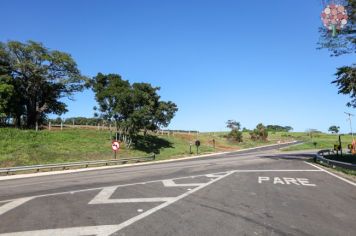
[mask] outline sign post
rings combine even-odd
[[[118,149],[119,151],[120,145],[118,141],[117,141],[112,141],[112,149],[114,152],[114,157],[116,160],[116,156]]]
[[[197,151],[197,155],[199,152],[200,141],[198,140],[196,140],[195,143]]]

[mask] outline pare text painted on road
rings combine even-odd
[[[261,184],[270,184],[272,183],[276,185],[278,184],[283,185],[292,185],[305,186],[314,187],[317,185],[310,183],[309,179],[305,178],[300,178],[282,177],[273,177],[263,176],[259,176],[258,179],[258,183]]]

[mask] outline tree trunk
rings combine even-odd
[[[21,126],[21,114],[16,114],[16,118],[15,125],[16,128],[20,128]]]
[[[37,117],[36,106],[31,102],[29,102],[26,106],[27,109],[26,110],[27,115],[26,124],[26,128],[35,128]]]

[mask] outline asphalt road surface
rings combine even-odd
[[[250,152],[219,155],[213,157],[127,167],[0,181],[0,236],[31,235],[101,235],[241,235],[356,235],[356,184],[336,176],[307,162],[311,155],[304,154],[282,153],[269,148]]]

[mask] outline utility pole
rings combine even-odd
[[[348,115],[349,118],[348,119],[350,124],[350,128],[352,137],[353,142],[354,141],[353,130],[352,129],[352,125],[351,116],[355,116],[354,115],[350,113],[344,112],[347,116]]]

